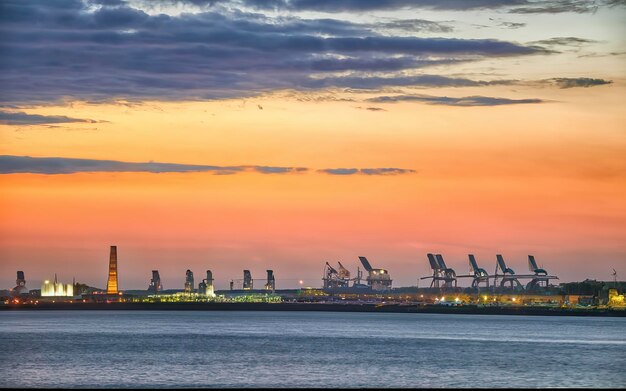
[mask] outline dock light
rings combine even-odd
[[[515,302],[516,300],[516,298],[512,298],[512,301]]]
[[[455,297],[455,301],[458,302],[461,300],[457,297],[456,299]]]
[[[299,284],[302,285],[303,284],[303,280],[299,280]]]
[[[483,300],[486,301],[487,300],[487,296],[483,296]]]

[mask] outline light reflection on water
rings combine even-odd
[[[624,350],[626,343],[626,318],[614,318],[463,315],[314,312],[136,311],[4,311],[0,313],[0,365],[6,375],[0,378],[0,387],[378,387],[625,387]]]

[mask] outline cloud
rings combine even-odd
[[[587,44],[596,43],[597,41],[589,39],[574,37],[555,37],[547,39],[530,42],[530,44],[540,45],[547,46],[581,46]]]
[[[107,122],[105,121],[99,121],[88,119],[80,119],[63,116],[50,116],[33,114],[29,114],[22,112],[14,112],[0,111],[0,124],[25,126],[50,124],[67,123],[92,123]]]
[[[526,0],[275,0],[266,2],[254,0],[244,0],[244,3],[252,7],[260,9],[286,9],[300,11],[337,12],[364,12],[380,10],[388,10],[408,8],[427,8],[439,10],[469,10],[489,8],[499,8],[514,5],[525,5],[530,2]]]
[[[151,162],[128,162],[109,160],[83,159],[56,157],[39,157],[0,155],[0,174],[30,173],[35,174],[67,174],[97,172],[136,172],[159,173],[174,173],[205,172],[217,175],[230,175],[248,172],[261,174],[274,175],[299,174],[309,172],[310,168],[302,167],[291,167],[252,165],[228,166],[200,165]],[[351,175],[355,174],[374,175],[389,175],[413,173],[415,170],[395,168],[353,168],[347,169],[339,168],[337,169],[322,169],[317,172],[335,175]]]
[[[332,13],[345,12],[353,12],[362,13],[381,10],[419,9],[422,8],[436,10],[461,11],[468,11],[486,9],[504,9],[514,13],[564,13],[568,12],[581,13],[595,12],[599,7],[624,6],[625,0],[275,0],[271,1],[243,0],[243,3],[253,8],[260,9],[288,10],[293,11],[312,11]]]
[[[590,78],[552,78],[554,79],[549,79],[545,82],[552,84],[555,84],[563,89],[570,88],[582,87],[587,88],[601,85],[605,85],[613,83],[611,80],[598,79]]]
[[[415,173],[416,171],[411,169],[393,168],[365,168],[361,169],[355,168],[331,168],[327,169],[322,169],[317,171],[329,175],[346,175],[344,176],[353,175],[395,175]]]
[[[528,24],[524,23],[508,22],[501,22],[499,25],[506,28],[511,29],[516,29],[525,27]]]
[[[301,167],[246,166],[222,166],[145,162],[138,163],[107,160],[81,159],[54,157],[34,157],[22,156],[0,155],[0,174],[23,173],[50,174],[68,174],[84,172],[138,172],[161,173],[208,172],[222,175],[246,172],[254,172],[264,174],[283,174],[304,172],[308,169]]]
[[[600,6],[605,6],[609,5],[610,1],[588,0],[554,0],[552,1],[538,1],[528,2],[529,6],[525,7],[513,8],[508,12],[520,14],[544,14],[573,13],[589,13],[596,12]]]
[[[216,99],[251,96],[278,89],[304,89],[335,84],[351,88],[360,88],[364,85],[377,87],[398,79],[398,72],[411,71],[427,67],[485,59],[551,53],[542,47],[492,39],[429,38],[392,34],[402,29],[446,31],[444,24],[417,19],[360,23],[326,18],[306,19],[290,15],[268,16],[207,3],[207,8],[201,12],[172,15],[147,13],[129,3],[118,3],[114,6],[73,0],[46,2],[23,0],[5,0],[0,3],[0,85],[2,89],[0,103],[45,103],[61,99],[79,99],[94,101],[121,99],[138,100]],[[337,72],[359,76],[338,78]],[[371,2],[357,1],[358,7]]]
[[[518,83],[514,80],[503,80],[487,81],[473,80],[465,78],[440,76],[436,75],[400,76],[381,77],[369,76],[348,75],[344,76],[317,78],[310,78],[302,83],[302,87],[313,88],[342,87],[360,89],[374,89],[386,86],[410,86],[435,88],[440,87],[473,87],[493,85],[506,85]]]
[[[476,106],[494,106],[518,104],[524,104],[543,103],[544,101],[540,99],[513,99],[492,97],[476,96],[471,96],[458,98],[423,95],[398,95],[396,96],[381,96],[368,99],[369,102],[384,103],[407,102],[419,102],[436,105],[459,106],[465,107]]]
[[[387,22],[383,22],[376,24],[372,24],[370,28],[384,30],[396,30],[404,32],[418,32],[441,33],[449,33],[454,31],[453,27],[446,23],[437,22],[423,19],[400,19]]]

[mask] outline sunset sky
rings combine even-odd
[[[0,290],[14,287],[16,270],[24,270],[30,290],[57,273],[61,282],[76,280],[102,289],[106,285],[109,245],[118,245],[120,289],[147,289],[152,269],[158,269],[165,289],[183,288],[186,268],[194,271],[197,283],[210,268],[221,290],[248,268],[258,280],[273,268],[279,287],[320,286],[324,264],[340,261],[355,274],[359,255],[367,256],[373,266],[389,269],[395,287],[415,285],[429,270],[426,253],[441,253],[458,275],[468,272],[467,253],[474,253],[482,267],[493,273],[498,252],[518,274],[527,272],[528,253],[561,282],[596,279],[626,278],[626,2],[622,0],[392,0],[152,1],[1,0],[0,9]]]

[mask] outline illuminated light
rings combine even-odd
[[[461,300],[457,297],[456,299],[455,297],[455,301],[458,302]]]
[[[487,296],[483,296],[483,300],[486,301],[487,300]]]
[[[299,280],[299,284],[302,285],[303,284],[303,280]]]
[[[516,300],[516,298],[512,298],[512,301],[515,302]]]
[[[425,296],[423,294],[419,296],[422,298]]]

